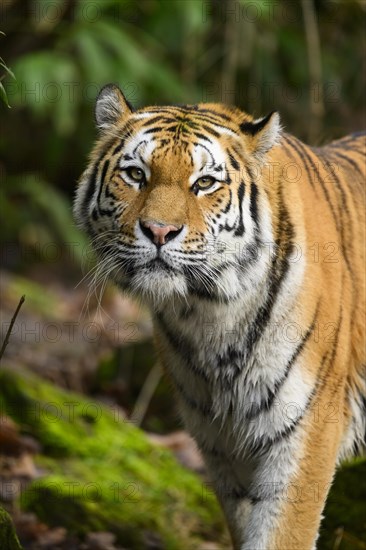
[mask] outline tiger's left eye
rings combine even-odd
[[[212,176],[205,176],[196,180],[194,187],[199,190],[206,190],[212,187],[213,185],[216,181]]]
[[[134,181],[138,183],[143,183],[145,180],[145,175],[143,170],[137,167],[130,167],[125,170],[125,171],[130,178]]]

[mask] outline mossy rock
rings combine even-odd
[[[23,510],[35,512],[40,519],[51,526],[64,526],[72,533],[82,536],[91,531],[109,531],[115,533],[118,542],[127,548],[142,549],[149,547],[148,540],[153,540],[163,548],[180,550],[197,549],[203,541],[216,541],[227,549],[229,545],[220,509],[213,494],[197,476],[180,466],[170,452],[151,444],[140,429],[118,417],[108,408],[83,396],[59,389],[28,372],[15,373],[2,367],[0,374],[0,408],[20,425],[22,432],[36,437],[43,447],[43,454],[37,458],[37,464],[45,473],[44,477],[31,483],[20,499],[20,506]]]
[[[22,550],[9,514],[2,508],[0,506],[0,546],[1,550]]]

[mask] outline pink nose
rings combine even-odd
[[[166,225],[149,222],[141,221],[140,226],[143,232],[151,241],[160,246],[165,244],[167,241],[172,239],[180,233],[182,226],[179,229],[177,226],[169,224]]]

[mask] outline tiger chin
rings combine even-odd
[[[364,450],[366,421],[365,330],[365,133],[356,133],[320,148],[309,147],[282,130],[278,112],[256,120],[237,108],[219,104],[145,107],[134,111],[116,84],[103,87],[96,101],[95,117],[100,134],[78,186],[74,208],[75,219],[89,233],[99,258],[99,267],[124,290],[150,306],[160,360],[175,389],[183,421],[200,448],[227,520],[235,550],[314,550],[322,513],[336,467],[341,460]]]

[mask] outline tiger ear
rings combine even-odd
[[[265,117],[250,122],[246,121],[240,125],[240,129],[244,134],[248,136],[249,147],[252,154],[260,160],[262,160],[265,155],[272,147],[278,143],[281,135],[281,126],[279,113],[274,111]]]
[[[96,125],[100,130],[104,131],[108,130],[133,112],[133,109],[118,86],[114,84],[108,84],[101,89],[96,100],[95,115]]]

